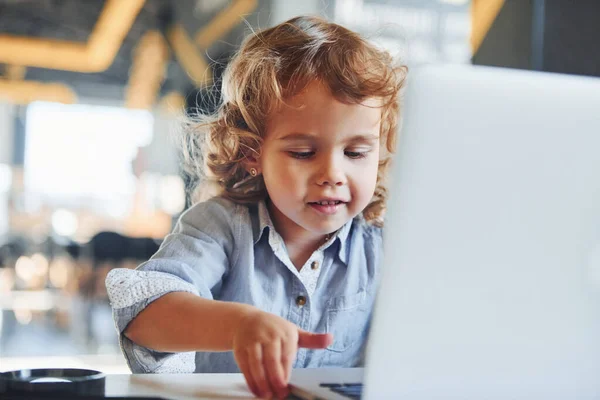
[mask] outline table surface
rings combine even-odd
[[[232,399],[255,399],[253,395],[247,387],[242,374],[110,374],[106,376],[105,396],[153,396],[162,397],[166,400]]]

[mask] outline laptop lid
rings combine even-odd
[[[364,392],[366,398],[449,399],[584,399],[600,397],[600,79],[474,66],[440,66],[411,71],[405,98],[404,122],[392,174],[392,196],[386,221],[385,264],[369,343]]]

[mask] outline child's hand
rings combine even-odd
[[[235,359],[251,390],[257,396],[265,398],[276,396],[280,398],[285,398],[289,392],[287,385],[298,348],[309,348],[316,349],[325,348],[332,343],[334,337],[330,334],[317,334],[304,331],[288,321],[275,315],[257,310],[243,319],[233,338],[233,350]]]

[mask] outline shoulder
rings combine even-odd
[[[348,246],[355,248],[352,250],[362,252],[366,258],[378,263],[383,252],[383,228],[366,221],[361,217],[356,217],[353,222],[352,233],[349,238]]]
[[[183,213],[182,212],[181,218],[192,218],[195,216],[205,214],[207,211],[216,215],[226,216],[226,215],[236,211],[240,206],[240,205],[228,199],[221,197],[214,197],[207,200],[200,202],[196,203],[191,206]]]
[[[362,237],[365,241],[370,242],[374,242],[381,243],[383,236],[383,227],[379,226],[367,221],[360,215],[355,217],[352,223],[352,231],[354,235],[358,235]]]
[[[238,227],[248,215],[248,207],[243,205],[238,204],[230,200],[220,197],[215,197],[205,201],[194,204],[181,215],[174,229],[174,233],[185,233],[193,235],[194,231],[200,231],[206,233],[232,233],[236,231]]]
[[[354,257],[365,258],[377,262],[383,250],[382,228],[365,221],[360,215],[351,221],[348,232],[346,237],[341,236],[341,252],[342,260],[349,260]]]

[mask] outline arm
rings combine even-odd
[[[145,346],[137,342],[152,343],[143,337],[138,338],[133,328],[160,335],[159,331],[170,328],[175,322],[143,317],[152,314],[152,308],[158,307],[160,317],[160,305],[170,294],[174,297],[187,293],[201,299],[212,300],[215,287],[219,287],[224,276],[237,257],[234,245],[237,239],[234,235],[238,221],[233,219],[238,215],[231,204],[215,201],[194,205],[181,216],[171,233],[165,237],[160,248],[154,256],[135,269],[117,268],[110,271],[106,279],[106,285],[121,348],[130,369],[136,373],[171,373],[192,372],[196,370],[195,351],[179,351],[171,352],[154,350],[153,347],[163,348],[159,342],[156,346]],[[179,316],[187,317],[188,328],[191,320],[198,329],[202,329],[202,320],[190,317],[190,311],[174,309],[171,313],[163,314],[168,320]],[[144,316],[139,315],[147,311]]]
[[[150,304],[131,321],[124,333],[129,339],[138,344],[158,351],[171,352],[200,351],[231,351],[233,347],[233,334],[239,327],[242,320],[259,309],[252,306],[238,303],[226,302],[206,299],[187,292],[171,292],[159,298]]]
[[[204,299],[193,294],[182,292],[171,292],[154,301],[134,318],[125,331],[125,335],[131,340],[143,346],[160,351],[172,352],[191,351],[233,351],[237,362],[253,393],[261,397],[270,397],[275,394],[282,399],[288,395],[287,385],[291,372],[292,364],[299,347],[316,348],[324,348],[331,344],[333,337],[328,334],[316,334],[303,331],[290,322],[249,305]],[[155,324],[156,319],[161,321],[160,327]]]
[[[181,372],[180,364],[186,364],[186,372],[190,372],[189,363],[194,361],[194,351],[232,351],[235,359],[253,392],[267,397],[275,392],[283,398],[287,393],[287,382],[298,347],[323,348],[331,343],[331,335],[305,332],[289,321],[245,304],[218,301],[213,298],[213,288],[218,286],[231,264],[236,265],[235,248],[231,217],[236,215],[212,202],[198,206],[182,216],[173,233],[167,236],[160,249],[151,259],[135,270],[115,269],[107,275],[107,288],[126,360],[143,372]],[[175,368],[168,368],[169,360],[178,360],[185,355],[186,363],[178,363]]]

